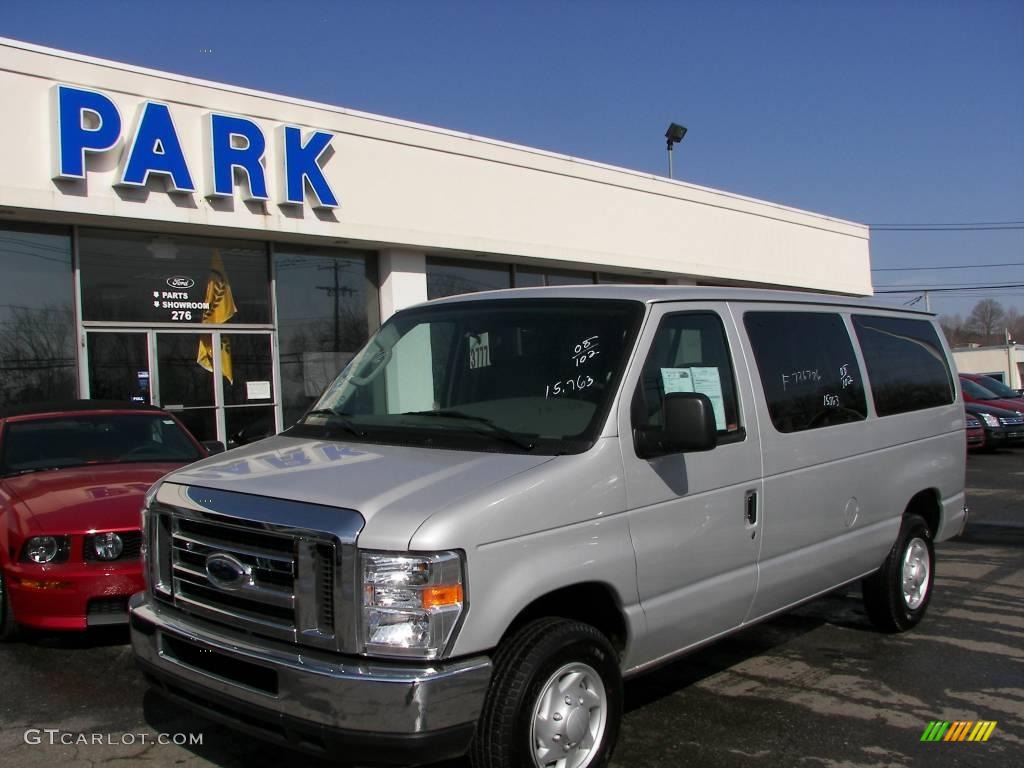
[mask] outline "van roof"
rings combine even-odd
[[[820,305],[851,308],[861,310],[879,310],[910,313],[930,317],[933,313],[911,308],[886,305],[871,297],[858,297],[785,290],[704,286],[679,286],[623,284],[599,284],[551,287],[506,289],[457,295],[433,300],[430,304],[499,299],[560,298],[615,299],[641,301],[649,304],[674,301],[706,301],[761,302]]]

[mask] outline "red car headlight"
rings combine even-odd
[[[67,560],[69,549],[69,536],[36,536],[28,539],[23,547],[21,558],[22,562],[31,562],[39,564],[62,562]]]

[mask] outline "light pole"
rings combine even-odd
[[[688,132],[686,127],[672,122],[665,134],[667,142],[667,147],[669,167],[669,175],[670,179],[674,178],[673,173],[673,145],[680,142]]]

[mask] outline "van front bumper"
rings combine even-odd
[[[152,603],[144,592],[130,600],[131,642],[139,664],[156,690],[188,709],[260,737],[310,753],[360,763],[386,765],[431,762],[464,754],[470,744],[491,676],[491,660],[484,656],[449,662],[389,663],[316,651],[271,640],[256,639]]]

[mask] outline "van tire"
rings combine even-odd
[[[558,618],[544,618],[527,623],[499,645],[494,658],[494,672],[470,751],[470,761],[473,768],[542,768],[550,763],[542,757],[546,749],[593,740],[589,753],[573,765],[579,768],[602,768],[608,764],[616,742],[622,713],[622,681],[617,654],[605,635],[591,625]],[[564,754],[550,752],[551,764]]]
[[[7,587],[2,571],[0,571],[0,642],[8,641],[14,638],[18,632],[18,626],[15,620]]]
[[[862,581],[862,593],[867,614],[874,625],[883,632],[893,633],[906,631],[917,625],[924,615],[930,602],[933,587],[935,558],[931,532],[926,522],[920,515],[912,513],[904,516],[897,539],[880,569]]]

